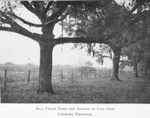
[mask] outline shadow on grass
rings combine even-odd
[[[24,84],[20,85],[12,86],[11,85],[6,88],[2,88],[2,100],[1,98],[2,103],[150,103],[149,96],[150,98],[150,81],[142,79],[132,80],[115,81],[103,80],[98,79],[96,80],[92,80],[86,81],[88,80],[77,81],[73,83],[67,82],[57,82],[53,83],[54,89],[56,93],[57,94],[51,94],[45,93],[41,94],[37,94],[37,85],[35,84],[29,84],[31,85]]]

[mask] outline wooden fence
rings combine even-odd
[[[95,79],[106,78],[110,78],[112,74],[112,70],[96,70],[92,72],[83,72],[76,69],[72,70],[53,70],[52,74],[52,78],[54,82],[56,80],[62,82],[68,81],[73,82],[74,82],[79,79],[83,80],[84,79]],[[34,77],[35,79],[33,80],[38,81],[38,71],[34,71],[29,69],[28,71],[24,72],[24,76],[18,77],[20,80],[20,81],[23,80],[21,81],[26,81],[27,84],[30,84],[31,80],[32,82]],[[6,87],[8,82],[10,81],[10,78],[14,79],[12,80],[15,81],[19,81],[14,78],[16,77],[9,77],[12,73],[7,70],[4,70],[4,87]],[[126,75],[126,74],[130,75],[133,73],[130,71],[123,71],[119,72],[119,75]]]

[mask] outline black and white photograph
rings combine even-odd
[[[150,0],[1,0],[0,3],[0,111],[3,111],[0,114],[3,118],[13,117],[20,118],[26,112],[25,116],[39,118],[43,117],[48,118],[51,116],[61,118],[88,117],[93,118],[97,118],[101,117],[106,118],[118,118],[123,117],[134,118],[146,118],[150,117],[149,112],[150,104]]]

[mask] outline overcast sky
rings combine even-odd
[[[32,63],[38,65],[39,65],[39,61],[40,51],[38,43],[28,38],[15,33],[7,32],[0,31],[0,63],[12,62],[16,64],[21,64]],[[74,65],[79,66],[77,65],[82,65],[84,62],[89,61],[93,62],[94,66],[98,66],[101,67],[100,65],[96,64],[95,59],[94,59],[89,56],[86,55],[88,54],[84,51],[86,50],[78,50],[76,49],[72,50],[73,44],[63,44],[65,45],[61,45],[55,46],[53,53],[53,64],[65,64]],[[111,61],[109,60],[105,60],[103,67],[111,67],[112,65]]]

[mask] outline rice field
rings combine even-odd
[[[31,68],[31,74],[30,79],[31,77],[30,83],[27,82],[28,70],[28,68],[24,67],[20,68],[18,67],[11,69],[7,67],[9,73],[7,76],[7,83],[6,87],[3,86],[4,78],[3,72],[1,68],[0,71],[1,93],[1,102],[4,103],[150,103],[150,79],[148,78],[133,78],[131,74],[129,73],[120,74],[120,77],[121,81],[110,81],[111,76],[107,73],[108,76],[104,76],[101,70],[101,75],[99,74],[100,70],[97,71],[96,76],[94,75],[89,76],[88,79],[84,78],[85,79],[81,79],[80,75],[77,71],[67,70],[63,72],[63,82],[61,76],[60,72],[62,72],[56,68],[53,71],[53,87],[56,94],[50,94],[46,93],[42,94],[38,94],[37,91],[38,71],[37,67]],[[6,69],[3,66],[3,70]],[[73,73],[74,71],[73,76],[72,75],[72,71]],[[55,73],[58,72],[60,73]]]

